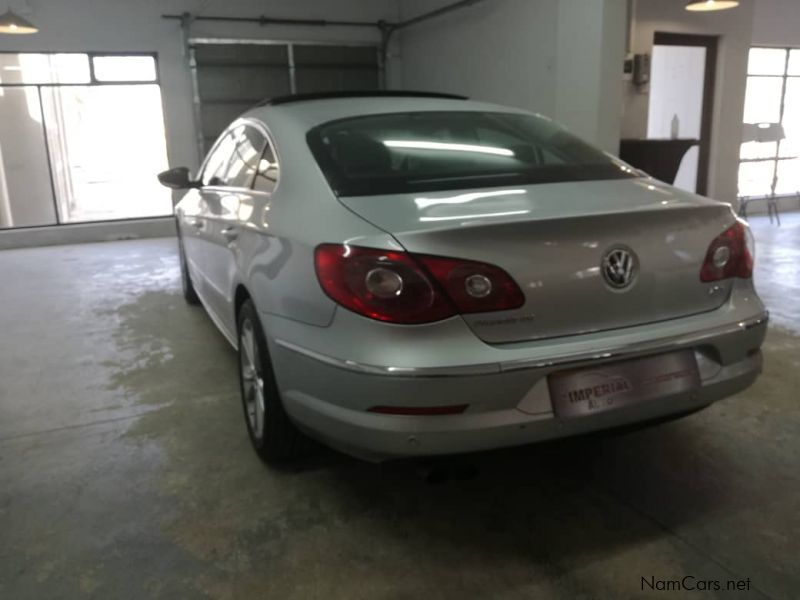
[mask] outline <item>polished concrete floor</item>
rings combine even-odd
[[[249,447],[239,407],[234,354],[201,309],[185,306],[180,295],[174,240],[166,239],[0,251],[0,598],[228,599],[583,598],[678,597],[797,598],[800,593],[800,274],[800,219],[785,218],[780,229],[753,218],[760,249],[757,281],[776,318],[765,347],[766,372],[753,388],[686,419],[635,433],[598,436],[469,457],[446,468],[459,477],[475,467],[474,476],[433,484],[423,479],[417,464],[369,465],[323,450],[292,469],[272,470],[263,466]],[[642,577],[658,586],[687,575],[699,580],[742,581],[743,592],[650,592]]]

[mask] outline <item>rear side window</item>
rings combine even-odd
[[[223,179],[225,186],[250,189],[259,166],[260,159],[266,143],[266,137],[258,130],[249,126],[244,126],[236,130],[236,142],[229,165]]]
[[[224,179],[235,145],[234,135],[228,131],[215,146],[208,157],[202,173],[201,180],[203,186],[215,186],[224,185]]]
[[[458,111],[454,112],[420,112],[374,115],[334,121],[312,129],[307,137],[311,150],[335,192],[341,196],[372,195],[497,186],[515,184],[626,178],[635,176],[628,167],[543,118],[520,114]]]
[[[273,148],[269,141],[266,141],[266,145],[259,164],[258,170],[255,175],[254,188],[257,191],[271,193],[277,184],[278,179],[279,167],[277,158]]]

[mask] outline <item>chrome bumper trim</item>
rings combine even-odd
[[[496,374],[502,372],[499,363],[488,363],[472,365],[447,367],[399,367],[371,365],[349,360],[332,357],[301,347],[281,339],[275,339],[275,343],[282,347],[321,362],[335,367],[367,374],[380,375],[386,375],[398,377],[445,377]]]
[[[768,322],[769,315],[766,311],[760,315],[749,319],[704,330],[602,349],[596,351],[558,355],[546,360],[538,359],[524,359],[505,362],[443,367],[400,367],[372,365],[333,357],[305,348],[281,339],[275,339],[276,345],[334,367],[366,374],[400,377],[450,377],[484,375],[528,369],[538,369],[577,364],[590,361],[620,359],[650,351],[669,351],[698,344],[712,338],[744,331]]]
[[[761,315],[747,320],[690,333],[639,342],[600,351],[556,356],[545,361],[524,359],[502,363],[500,368],[504,372],[525,369],[545,368],[589,361],[625,358],[627,356],[643,353],[649,350],[668,351],[695,345],[712,338],[744,331],[768,322],[768,312]]]

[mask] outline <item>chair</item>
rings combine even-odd
[[[767,197],[767,205],[770,224],[773,223],[773,214],[777,223],[777,227],[781,225],[780,220],[778,199],[773,195]]]

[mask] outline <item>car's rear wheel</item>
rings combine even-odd
[[[178,237],[179,261],[180,265],[182,289],[184,298],[188,304],[196,305],[200,303],[199,298],[192,283],[188,267],[183,241],[179,232]]]
[[[248,299],[241,306],[238,317],[239,363],[240,387],[245,419],[250,439],[255,450],[262,460],[272,463],[296,458],[302,453],[304,446],[304,437],[295,427],[284,410],[269,356],[265,335],[253,303]]]

